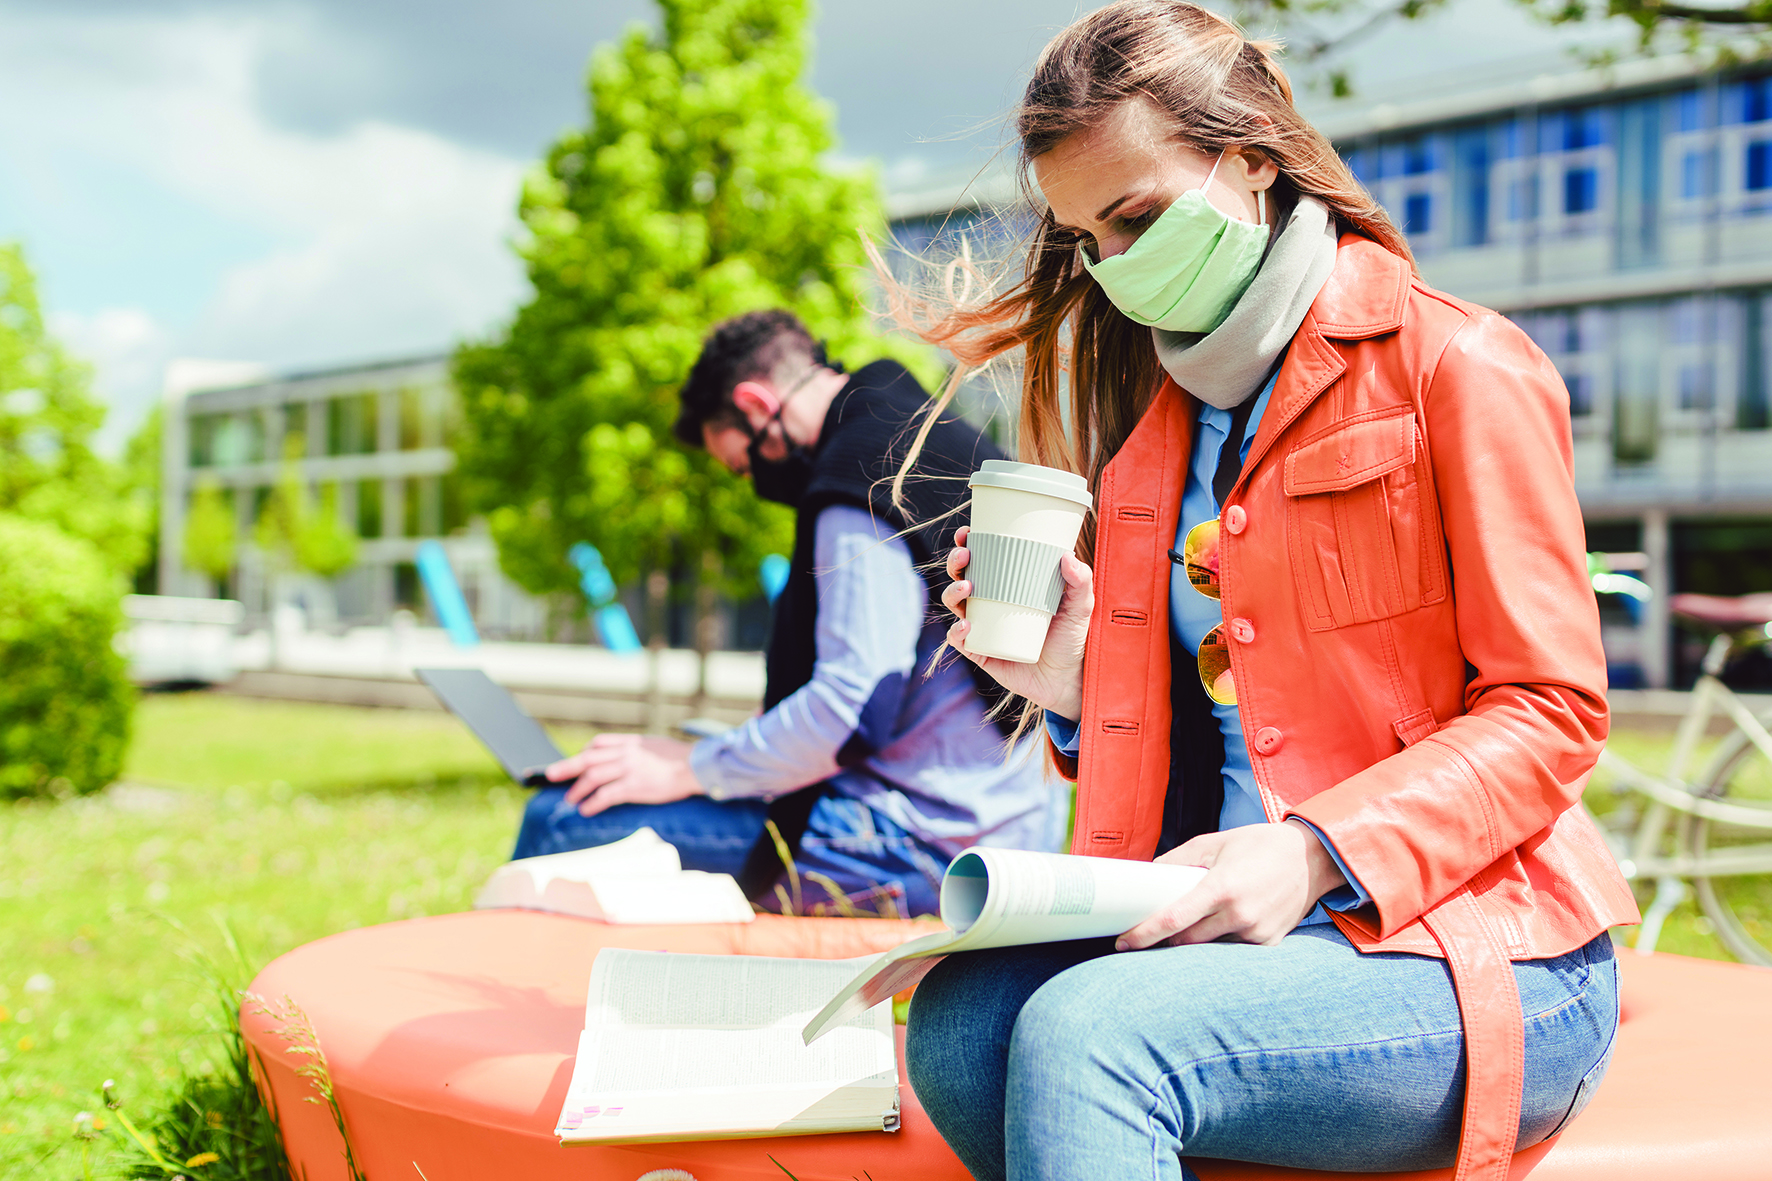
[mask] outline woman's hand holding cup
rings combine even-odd
[[[1065,587],[1057,612],[1053,615],[1038,662],[1030,664],[974,654],[964,647],[969,625],[966,619],[966,601],[974,589],[964,573],[971,557],[966,545],[970,527],[963,527],[955,534],[956,548],[949,553],[947,571],[954,580],[942,595],[942,603],[959,618],[948,628],[948,644],[977,664],[1005,688],[1058,715],[1076,722],[1081,716],[1083,660],[1089,622],[1094,603],[1092,569],[1072,555],[1063,556],[1059,568]]]

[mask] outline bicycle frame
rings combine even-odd
[[[1772,762],[1772,733],[1719,678],[1735,643],[1729,634],[1719,634],[1708,649],[1687,711],[1680,724],[1664,775],[1650,775],[1606,748],[1599,761],[1617,780],[1614,792],[1634,791],[1648,798],[1651,806],[1638,823],[1627,848],[1612,846],[1624,876],[1631,880],[1654,879],[1658,889],[1639,932],[1635,950],[1647,955],[1653,949],[1666,918],[1687,895],[1686,879],[1749,874],[1772,874],[1772,843],[1732,847],[1726,852],[1694,856],[1686,845],[1685,826],[1674,827],[1681,817],[1692,816],[1730,825],[1772,832],[1772,816],[1763,808],[1746,807],[1710,797],[1688,779],[1690,764],[1713,716],[1721,711],[1768,760]],[[1671,833],[1671,856],[1660,852]]]

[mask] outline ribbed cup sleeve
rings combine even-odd
[[[973,583],[972,597],[1012,604],[1049,613],[1056,612],[1065,589],[1059,566],[1066,551],[1056,546],[1013,536],[974,531],[966,539],[970,557],[964,576]]]

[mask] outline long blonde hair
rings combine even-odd
[[[1322,135],[1296,112],[1290,83],[1275,61],[1276,44],[1248,41],[1232,22],[1185,0],[1119,0],[1072,23],[1044,49],[1014,118],[1020,148],[1022,188],[1039,209],[1029,176],[1032,161],[1075,133],[1096,127],[1124,101],[1142,96],[1170,121],[1175,139],[1209,156],[1230,150],[1272,160],[1279,170],[1273,193],[1283,208],[1308,194],[1325,204],[1344,230],[1359,232],[1414,264],[1407,241]],[[917,296],[885,278],[894,316],[927,341],[948,350],[960,363],[941,398],[931,406],[930,424],[946,407],[968,371],[1016,348],[1025,349],[1019,431],[1019,458],[1084,474],[1098,493],[1102,472],[1136,426],[1163,378],[1149,331],[1121,314],[1080,266],[1080,238],[1045,209],[1032,236],[1023,276],[1008,289],[975,306]],[[1079,540],[1079,557],[1092,563],[1095,533],[1091,520]],[[923,438],[920,434],[903,468],[909,471]]]

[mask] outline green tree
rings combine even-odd
[[[358,538],[343,522],[338,511],[336,485],[327,485],[322,491],[318,510],[307,486],[301,477],[295,460],[305,453],[304,436],[292,433],[285,441],[285,462],[255,525],[255,542],[266,552],[272,571],[302,569],[329,580],[355,564]]]
[[[120,573],[92,544],[43,521],[0,512],[0,670],[0,799],[25,795],[70,795],[98,791],[118,776],[127,747],[135,695],[113,641],[122,626]]]
[[[90,394],[90,369],[67,354],[45,327],[33,275],[19,245],[0,243],[0,510],[51,523],[71,535],[91,542],[116,570],[133,574],[145,556],[149,511],[146,500],[132,495],[123,471],[91,450],[91,437],[104,420],[105,408]]]
[[[535,295],[499,337],[458,351],[454,374],[466,411],[459,453],[470,504],[487,514],[506,574],[535,594],[575,595],[577,575],[565,556],[575,541],[595,544],[619,583],[673,567],[694,572],[707,589],[753,593],[758,560],[790,545],[791,516],[763,502],[703,453],[682,451],[669,440],[679,389],[709,327],[727,316],[772,305],[792,308],[847,361],[894,352],[926,368],[932,358],[904,343],[878,341],[868,331],[866,262],[857,231],[879,235],[884,223],[872,174],[832,169],[824,159],[834,146],[831,109],[804,86],[809,50],[807,0],[661,0],[662,31],[631,28],[619,44],[598,49],[589,75],[591,125],[561,137],[526,183],[519,211],[528,235],[521,247]]]
[[[214,476],[204,476],[197,482],[186,521],[182,547],[185,562],[221,586],[234,566],[237,552],[237,530],[235,513]]]

